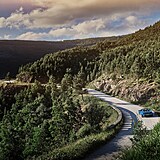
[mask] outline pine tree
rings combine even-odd
[[[85,78],[85,74],[84,73],[80,71],[74,78],[73,81],[73,86],[74,88],[77,93],[82,95],[82,100],[83,98],[83,88],[84,88],[86,83]]]

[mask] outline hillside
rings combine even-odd
[[[86,76],[86,79],[88,82],[93,80],[97,77],[101,75],[102,73],[106,72],[110,74],[122,75],[127,78],[145,78],[159,81],[160,69],[160,22],[158,22],[152,26],[146,28],[135,33],[121,37],[116,40],[107,40],[100,42],[93,46],[83,47],[77,47],[73,49],[69,49],[55,54],[49,54],[45,56],[39,60],[31,64],[26,65],[20,69],[20,76],[22,80],[24,73],[33,79],[40,79],[37,77],[42,77],[45,79],[52,74],[56,79],[62,78],[67,68],[72,68],[72,75],[77,74],[79,70],[83,70]]]
[[[124,36],[116,40],[107,40],[100,42],[93,46],[83,47],[78,47],[71,49],[66,50],[53,54],[49,54],[37,61],[20,68],[20,72],[17,78],[22,81],[33,82],[35,79],[43,83],[47,82],[50,76],[54,76],[57,81],[60,82],[69,67],[70,67],[72,75],[76,75],[80,70],[84,75],[84,80],[88,83],[100,77],[97,81],[99,81],[103,87],[102,91],[103,90],[107,92],[137,103],[147,103],[151,104],[155,100],[153,108],[160,110],[160,109],[156,107],[160,104],[159,100],[160,92],[159,94],[160,86],[160,22],[158,22],[152,26],[151,26],[132,34]],[[109,90],[106,84],[110,85]],[[108,83],[108,80],[111,80],[111,83]]]
[[[148,42],[151,41],[158,41],[160,33],[159,28],[159,24],[160,22],[157,22],[157,23],[144,29],[145,30],[140,30],[133,34],[123,36],[119,37],[113,37],[105,38],[107,37],[97,38],[80,39],[74,40],[68,40],[56,42],[36,41],[0,41],[0,78],[4,78],[8,71],[9,72],[11,73],[11,76],[15,76],[17,74],[18,70],[19,67],[28,63],[33,62],[39,59],[45,55],[49,53],[55,53],[55,52],[79,46],[83,47],[92,48],[89,46],[91,46],[95,45],[95,49],[100,53],[105,50],[110,48],[114,48],[126,45],[128,48],[129,44],[134,45],[134,43],[136,43],[135,45]]]
[[[133,34],[126,36],[118,41],[116,42],[118,47],[108,49],[100,55],[100,60],[96,63],[99,67],[97,72],[101,75],[98,79],[96,78],[93,84],[96,88],[113,95],[118,96],[129,101],[140,104],[160,111],[160,50],[160,22],[158,22],[152,26],[148,27]]]
[[[10,72],[12,76],[15,76],[18,71],[18,68],[22,65],[24,65],[30,62],[33,62],[39,59],[45,55],[49,53],[52,53],[77,46],[88,46],[96,44],[98,42],[102,41],[106,39],[116,39],[116,37],[111,37],[109,38],[91,38],[85,39],[69,40],[53,42],[41,41],[24,41],[4,40],[0,40],[0,78],[4,78],[4,76],[8,73],[6,72]]]
[[[105,50],[105,48],[115,48],[119,46],[122,46],[132,44],[136,42],[142,42],[142,41],[144,42],[152,40],[159,40],[160,30],[160,21],[159,21],[153,25],[149,26],[142,30],[141,29],[138,31],[134,33],[127,35],[125,35],[118,39],[113,43],[108,43],[108,41],[104,41],[98,44]]]
[[[98,83],[100,89],[111,94],[145,105],[150,104],[149,106],[158,110],[160,103],[160,37],[160,21],[155,24],[145,29],[129,35],[115,38],[107,39],[94,45],[90,41],[76,40],[77,46],[61,51],[54,53],[48,54],[36,61],[23,66],[19,68],[19,73],[17,77],[18,84],[2,83],[0,91],[0,116],[1,120],[0,125],[0,159],[5,159],[9,156],[9,159],[76,159],[81,158],[92,149],[104,142],[115,133],[115,129],[108,129],[111,118],[112,123],[118,115],[96,99],[93,99],[86,95],[83,96],[84,92],[83,88],[92,82]],[[63,41],[69,43],[74,44],[70,41]]]

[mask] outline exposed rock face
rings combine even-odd
[[[94,83],[95,87],[100,90],[102,90],[102,91],[115,96],[118,96],[127,100],[135,102],[142,102],[147,100],[154,96],[157,96],[158,92],[158,89],[160,89],[160,85],[157,84],[153,82],[139,81],[130,80],[122,79],[121,77],[121,79],[114,81],[116,80],[108,79],[98,80],[98,81]]]

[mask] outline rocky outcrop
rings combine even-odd
[[[143,102],[149,100],[150,98],[158,95],[158,89],[160,89],[160,85],[159,85],[154,82],[139,81],[123,79],[121,78],[114,80],[106,78],[102,78],[104,79],[100,79],[94,82],[94,85],[96,88],[97,89],[112,95],[117,96],[130,101],[135,102]]]

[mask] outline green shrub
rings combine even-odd
[[[142,160],[140,159],[147,160],[160,160],[160,129],[160,124],[159,122],[149,134],[145,136],[138,142],[133,146],[134,147],[125,151],[124,152],[122,156],[121,160]]]
[[[56,149],[52,151],[51,151],[47,154],[43,154],[43,155],[38,157],[37,160],[71,160],[76,160],[81,159],[85,157],[85,155],[89,153],[95,149],[99,146],[103,144],[108,140],[115,134],[116,130],[111,130],[108,132],[103,132],[99,134],[95,134],[90,136],[84,137],[86,138],[81,139],[76,142],[64,147]]]
[[[90,135],[91,131],[92,133],[92,128],[90,124],[83,124],[85,125],[81,127],[76,134],[78,138],[82,138],[86,136]]]
[[[109,122],[107,122],[102,125],[102,129],[103,131],[107,131],[108,130]]]

